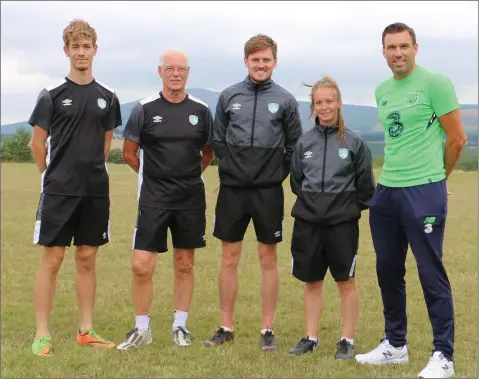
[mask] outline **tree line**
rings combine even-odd
[[[4,139],[2,138],[2,144],[0,150],[1,162],[34,163],[33,155],[29,146],[28,145],[32,134],[24,129],[18,129],[16,133]],[[460,160],[455,169],[466,171],[478,171],[478,151],[477,147],[466,147],[463,151]],[[115,148],[111,150],[107,160],[108,163],[119,164],[125,164],[123,157],[122,150],[119,148]],[[374,159],[373,166],[375,168],[381,168],[384,162],[384,156],[381,155]],[[216,157],[215,157],[212,163],[213,167],[218,164]]]

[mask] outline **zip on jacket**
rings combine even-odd
[[[293,154],[290,179],[292,191],[296,194],[297,198],[292,210],[292,216],[313,223],[332,225],[361,218],[361,211],[368,208],[368,204],[375,191],[375,183],[372,168],[372,160],[370,151],[366,144],[357,134],[346,128],[344,132],[344,143],[338,139],[338,126],[320,126],[316,118],[316,126],[299,138]]]
[[[256,84],[247,77],[243,81],[224,90],[220,95],[217,105],[213,133],[213,146],[215,154],[219,161],[219,175],[221,184],[234,187],[247,187],[254,188],[281,185],[289,173],[292,154],[297,141],[302,134],[301,123],[297,101],[290,93],[275,83],[270,79],[264,82]]]

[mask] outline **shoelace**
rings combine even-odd
[[[127,339],[135,333],[139,332],[138,331],[138,328],[135,328],[133,329],[128,332],[127,331],[126,338]]]
[[[273,336],[272,332],[267,332],[263,334],[264,340],[264,342],[266,346],[272,346],[273,342]]]
[[[188,331],[183,328],[184,327],[178,326],[174,332],[177,338],[180,337],[184,339],[189,335]]]
[[[36,345],[41,347],[41,349],[39,349],[39,353],[40,352],[44,349],[45,346],[47,346],[51,347],[51,338],[47,336],[42,336],[38,341],[38,345]]]
[[[87,329],[88,334],[91,336],[95,337],[99,340],[101,340],[104,338],[102,337],[92,329]]]
[[[41,336],[39,341],[41,345],[42,345],[46,344],[50,342],[50,338],[47,336],[43,336],[42,338]]]
[[[214,341],[216,343],[221,341],[223,336],[226,332],[223,328],[219,328],[216,332],[212,339],[212,341]]]
[[[346,354],[348,349],[348,345],[350,345],[350,343],[348,341],[342,340],[341,341],[337,343],[337,347],[340,352]]]
[[[310,338],[304,337],[303,337],[298,344],[298,347],[304,345],[309,345],[314,343],[314,341],[310,340],[308,339]]]

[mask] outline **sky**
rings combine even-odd
[[[278,65],[273,74],[273,79],[292,93],[299,100],[308,100],[309,91],[301,83],[311,83],[325,75],[331,75],[340,85],[344,103],[375,106],[374,88],[392,74],[382,55],[381,34],[386,26],[395,22],[404,22],[415,30],[419,47],[416,63],[438,71],[449,77],[455,87],[461,104],[478,104],[478,5],[476,1],[401,2],[397,1],[365,2],[322,1],[212,2],[126,2],[109,1],[73,2],[27,2],[1,1],[1,124],[28,120],[40,90],[60,81],[69,72],[69,62],[63,52],[62,31],[73,18],[84,18],[96,29],[98,36],[98,50],[93,69],[94,77],[115,90],[122,103],[138,100],[161,90],[162,83],[157,73],[159,55],[167,48],[179,48],[188,52],[191,69],[187,87],[219,91],[244,79],[247,73],[243,60],[244,43],[252,36],[261,33],[270,35],[278,44]]]

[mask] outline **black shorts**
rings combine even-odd
[[[109,226],[109,218],[110,202],[108,197],[91,197],[69,196],[49,194],[43,193],[40,198],[34,232],[34,243],[47,247],[64,246],[71,246],[72,237],[74,246],[84,245],[93,246],[100,246],[108,243],[110,239]]]
[[[242,241],[250,221],[252,218],[258,242],[266,244],[275,244],[281,242],[283,237],[284,199],[283,187],[279,186],[264,188],[237,188],[221,185],[220,188],[216,206],[215,215],[214,230],[213,235],[220,240],[228,242],[237,242]]]
[[[150,207],[140,206],[138,212],[137,221],[133,239],[133,249],[162,253],[168,251],[167,240],[167,231],[170,227],[174,249],[191,249],[202,248],[206,246],[206,238],[205,233],[206,225],[205,210],[167,210]]]
[[[323,280],[329,267],[329,269],[335,281],[347,281],[349,277],[355,277],[356,258],[358,249],[359,233],[358,220],[351,221],[331,226],[314,224],[299,219],[295,219],[291,245],[291,250],[293,259],[292,268],[292,275],[303,282],[314,282]]]

